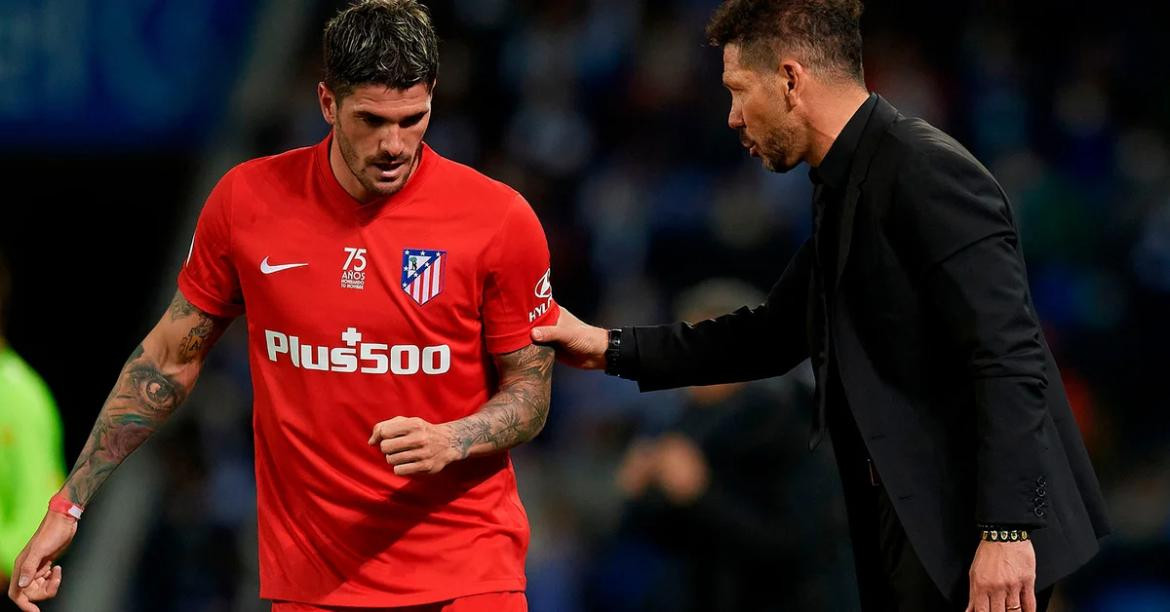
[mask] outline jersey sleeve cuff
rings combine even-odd
[[[224,318],[237,317],[243,313],[243,306],[222,301],[213,297],[199,286],[185,273],[180,273],[178,280],[178,288],[186,300],[204,312],[213,316]]]
[[[534,319],[526,326],[516,331],[504,334],[484,336],[487,351],[492,354],[506,354],[520,349],[532,344],[531,331],[533,327],[551,325],[555,323],[559,317],[559,306],[554,300],[545,312]]]

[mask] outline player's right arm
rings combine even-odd
[[[103,483],[122,462],[166,421],[192,390],[209,350],[231,322],[231,318],[213,316],[192,305],[179,291],[158,323],[131,354],[103,406],[86,444],[60,492],[72,502],[83,507],[89,504]],[[61,579],[60,566],[53,568],[53,563],[69,545],[77,529],[77,520],[63,514],[48,511],[36,532],[16,560],[9,590],[9,597],[25,612],[40,611],[33,602],[55,597]]]

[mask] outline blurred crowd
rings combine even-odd
[[[906,114],[924,117],[968,146],[1005,186],[1019,217],[1035,301],[1107,494],[1116,532],[1098,559],[1059,591],[1060,610],[1170,610],[1170,447],[1166,440],[1164,383],[1170,364],[1170,63],[1163,62],[1164,20],[1135,11],[1078,11],[1071,3],[921,2],[869,3],[863,23],[867,83]],[[441,38],[441,66],[428,142],[437,151],[514,186],[533,204],[550,239],[556,300],[600,326],[693,320],[759,301],[809,231],[811,189],[804,169],[770,175],[748,158],[725,123],[730,99],[720,85],[720,53],[704,46],[702,32],[715,0],[434,0],[430,4]],[[549,423],[539,439],[513,453],[533,536],[528,562],[530,606],[534,611],[643,610],[851,610],[857,606],[838,483],[829,448],[807,452],[810,374],[802,368],[781,379],[732,387],[639,394],[631,382],[558,368]],[[265,610],[257,599],[249,388],[243,324],[237,323],[216,349],[183,421],[159,435],[165,475],[129,589],[128,610]],[[340,3],[324,1],[306,24],[295,78],[273,93],[265,124],[251,126],[250,157],[315,143],[327,133],[313,92],[320,75],[319,29]]]

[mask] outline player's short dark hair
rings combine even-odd
[[[782,51],[794,53],[806,65],[815,70],[819,69],[831,75],[864,84],[860,19],[863,8],[860,0],[726,0],[715,11],[706,29],[707,41],[713,46],[720,47],[734,43],[740,48],[744,63],[757,68],[774,69],[778,64],[778,53]]]
[[[395,89],[405,89],[419,83],[433,85],[438,73],[438,40],[427,8],[416,0],[359,0],[341,11],[327,23],[323,37],[324,83],[340,100],[362,85],[380,85]]]

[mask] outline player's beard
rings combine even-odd
[[[334,134],[344,161],[351,173],[359,182],[367,193],[383,197],[391,196],[401,190],[409,180],[414,170],[421,151],[422,143],[408,156],[396,159],[383,156],[370,157],[363,159],[341,129],[335,129]],[[371,176],[370,170],[378,171],[376,164],[402,163],[405,168],[400,178],[388,184],[380,182]]]

